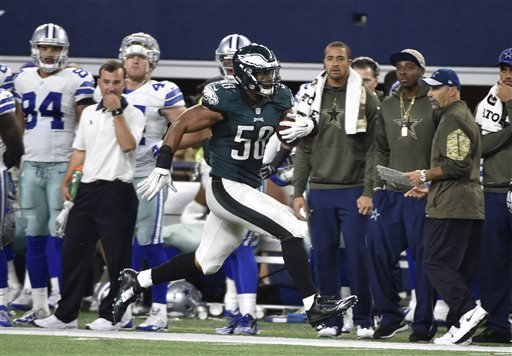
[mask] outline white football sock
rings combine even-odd
[[[238,301],[238,297],[236,287],[234,280],[230,279],[231,278],[226,278],[226,292],[224,298],[224,304],[225,310],[233,311],[234,312],[239,308]]]
[[[256,318],[256,293],[245,293],[243,294],[239,294],[238,297],[239,307],[240,313],[242,316],[248,314],[252,316],[254,318]]]
[[[33,288],[32,291],[33,306],[32,309],[35,310],[43,309],[49,312],[48,295],[48,289],[49,288],[46,287],[42,288]]]

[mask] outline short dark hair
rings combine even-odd
[[[369,57],[362,56],[354,59],[353,58],[352,64],[352,68],[356,68],[363,69],[369,67],[372,69],[374,77],[375,77],[379,76],[380,72],[380,68],[377,62],[371,58]]]
[[[123,77],[126,77],[126,70],[121,62],[114,60],[109,60],[104,63],[101,66],[99,70],[99,75],[101,78],[101,72],[104,70],[108,72],[112,73],[118,69],[121,68],[123,72]]]
[[[349,46],[345,43],[340,41],[335,41],[330,43],[325,47],[324,51],[324,55],[325,57],[326,50],[329,48],[335,47],[344,48],[346,51],[347,55],[350,60],[351,56],[351,50]]]

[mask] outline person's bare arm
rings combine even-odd
[[[181,140],[179,148],[182,149],[182,148],[197,147],[206,139],[208,139],[211,135],[211,129],[207,128],[196,132],[186,133]],[[186,111],[186,107],[178,107],[174,108],[162,109],[161,112],[171,124],[178,120],[181,114],[182,114]]]

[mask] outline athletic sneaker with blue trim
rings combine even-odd
[[[217,334],[228,335],[233,334],[234,332],[235,327],[237,326],[239,322],[242,317],[243,316],[239,315],[231,319],[231,320],[228,326],[223,327],[219,328],[216,328],[215,331]]]
[[[234,327],[233,334],[238,335],[257,335],[259,332],[259,326],[256,320],[249,314],[244,314],[246,315],[242,316],[236,326]]]
[[[37,319],[43,319],[49,317],[52,313],[48,310],[47,310],[40,308],[42,309],[35,310],[31,310],[25,313],[22,317],[14,319],[14,323],[20,325],[27,325],[31,324]]]
[[[157,308],[151,308],[149,317],[147,318],[145,322],[141,324],[136,327],[136,331],[149,331],[153,332],[164,331],[168,328],[167,316],[166,312],[164,312]]]
[[[32,297],[32,293],[31,289],[24,289],[18,296],[17,298],[8,304],[9,307],[16,310],[29,311],[32,309],[33,302]]]
[[[13,325],[11,320],[9,312],[6,306],[2,305],[0,305],[0,327],[10,327]]]

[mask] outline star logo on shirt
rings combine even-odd
[[[339,128],[341,128],[341,124],[344,113],[344,110],[338,107],[337,104],[336,99],[334,99],[332,106],[330,109],[326,109],[322,110],[322,114],[326,116],[328,120],[328,124],[333,124],[337,126]]]
[[[379,216],[382,214],[378,213],[377,209],[372,209],[371,214],[370,220],[373,220],[377,221],[378,217]]]
[[[415,126],[419,124],[419,123],[424,120],[420,119],[416,119],[411,117],[406,124],[406,126],[408,130],[408,136],[415,138],[413,139],[417,139],[417,135],[415,130]],[[395,119],[393,120],[400,128],[404,125],[402,119]]]

